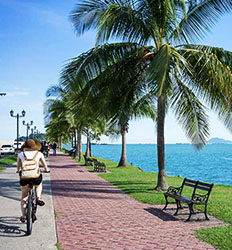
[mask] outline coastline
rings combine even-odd
[[[225,185],[232,186],[232,144],[208,144],[201,152],[194,149],[191,144],[166,144],[166,174],[169,176],[180,176],[187,177],[191,179],[200,179],[206,182],[211,182],[220,185]],[[127,163],[137,167],[148,172],[158,172],[156,144],[127,144]],[[114,144],[113,146],[109,145],[92,145],[92,154],[98,157],[118,162],[121,154],[121,144]],[[86,147],[84,144],[82,151],[85,152]],[[65,148],[71,148],[71,146],[66,145]]]

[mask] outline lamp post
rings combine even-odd
[[[29,122],[31,123],[27,123],[24,121],[21,123],[27,127],[27,128],[26,132],[27,130],[26,135],[26,141],[28,138],[28,132],[30,128],[31,125],[33,125],[33,121]]]
[[[34,137],[34,130],[36,130],[36,126],[33,127],[35,128],[31,128],[32,140]]]
[[[18,152],[19,138],[19,118],[21,118],[25,116],[26,113],[23,109],[22,114],[23,115],[19,115],[17,112],[17,115],[14,115],[14,111],[12,109],[10,112],[11,117],[13,117],[17,118],[17,154]]]
[[[7,94],[5,93],[0,93],[0,96],[5,96]]]

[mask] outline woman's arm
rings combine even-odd
[[[40,161],[42,164],[45,172],[49,172],[47,166],[47,164],[43,155],[42,156],[40,159]]]
[[[17,172],[21,172],[20,171],[22,167],[22,163],[20,158],[18,156],[17,158]]]

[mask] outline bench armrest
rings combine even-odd
[[[198,194],[194,194],[192,198],[193,201],[197,202],[201,202],[202,203],[206,202],[208,198],[208,194],[202,195]]]
[[[180,187],[174,187],[170,186],[167,191],[167,193],[173,194],[176,195],[180,195],[181,194],[182,186]]]

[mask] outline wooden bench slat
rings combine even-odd
[[[210,187],[214,184],[206,183],[200,181],[199,180],[198,185],[207,186],[205,187]]]
[[[210,188],[199,186],[197,186],[197,189],[206,190],[204,191],[209,191],[210,189]]]
[[[187,183],[184,183],[185,186],[193,187],[194,189],[195,185]]]
[[[194,184],[195,185],[197,181],[189,179],[186,178],[185,181],[186,184],[188,182]]]

